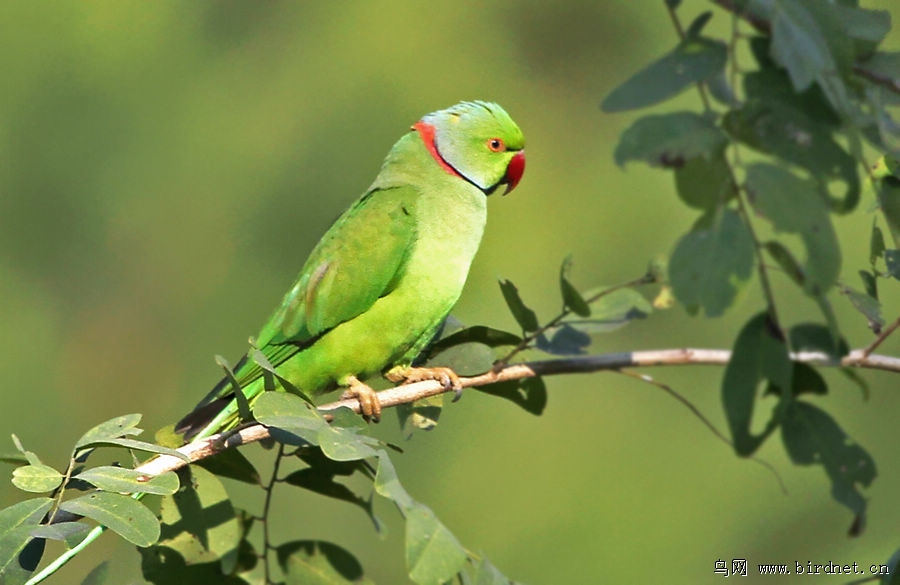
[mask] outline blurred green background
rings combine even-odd
[[[662,2],[502,2],[175,2],[3,3],[0,7],[2,86],[0,100],[0,451],[10,451],[12,431],[48,463],[63,466],[70,446],[86,428],[121,413],[140,412],[150,432],[187,412],[219,376],[213,354],[236,358],[287,288],[312,246],[337,214],[370,183],[390,145],[421,115],[465,99],[495,99],[518,121],[528,138],[528,172],[513,196],[491,199],[488,231],[455,315],[466,323],[515,328],[495,281],[508,277],[545,320],[558,310],[557,272],[563,256],[574,253],[573,280],[584,289],[640,276],[651,256],[668,253],[696,216],[676,200],[670,175],[637,165],[620,170],[611,161],[618,134],[635,116],[601,114],[597,104],[610,89],[677,42]],[[683,407],[652,387],[612,373],[549,379],[550,401],[544,417],[535,418],[504,402],[472,391],[446,411],[438,429],[405,442],[395,464],[410,493],[430,505],[467,547],[484,553],[510,577],[533,584],[659,581],[686,583],[711,582],[716,559],[746,558],[753,563],[883,563],[899,545],[897,423],[900,377],[869,372],[870,401],[836,372],[826,373],[833,392],[819,400],[879,462],[879,476],[871,490],[869,530],[859,539],[845,537],[851,514],[832,501],[823,470],[791,467],[776,436],[761,453],[783,476],[790,493],[785,497],[770,472],[737,458]],[[406,583],[399,515],[383,501],[378,509],[390,532],[380,539],[359,511],[287,488],[276,493],[278,537],[328,539],[354,551],[377,583]],[[742,323],[762,306],[755,281],[729,315],[716,321],[689,317],[679,307],[595,340],[596,352],[684,346],[729,347]],[[718,368],[669,368],[649,372],[689,397],[723,430]],[[102,559],[112,559],[113,583],[140,583],[139,556],[111,535],[106,537],[50,583],[75,583]],[[858,288],[855,272],[867,262],[870,193],[857,212],[836,222],[844,247],[844,277]],[[833,298],[850,345],[863,346],[872,336],[843,298]],[[786,322],[818,319],[816,308],[780,284]],[[895,288],[885,287],[885,316],[892,320],[900,309]],[[375,431],[388,440],[402,441],[390,415]],[[23,496],[3,481],[0,508]],[[689,0],[682,9],[688,19],[711,4]],[[712,30],[728,31],[731,20],[717,10]],[[262,496],[236,488],[251,510]],[[896,335],[881,350],[900,354]],[[900,49],[900,35],[894,30],[887,48]],[[748,581],[788,582],[791,578],[752,577]],[[890,0],[863,4],[888,9]],[[817,582],[847,582],[821,575]],[[679,104],[692,107],[692,93]]]

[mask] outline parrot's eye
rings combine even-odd
[[[487,145],[489,149],[493,152],[501,152],[506,150],[505,144],[502,139],[498,138],[492,138],[487,141]]]

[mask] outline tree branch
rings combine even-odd
[[[537,376],[593,372],[631,367],[645,367],[687,365],[726,365],[732,356],[730,350],[683,348],[615,353],[545,360],[509,365],[496,372],[490,371],[477,376],[460,378],[462,388],[473,387]],[[204,459],[223,451],[270,437],[268,428],[259,424],[251,424],[238,430],[191,443],[178,449],[193,462]],[[793,362],[826,367],[851,367],[889,371],[900,373],[900,358],[875,354],[866,355],[865,350],[854,350],[839,360],[821,352],[798,352],[790,354]],[[451,391],[436,381],[425,381],[412,384],[396,386],[377,393],[384,408],[413,402],[417,400]],[[138,467],[138,471],[151,476],[183,467],[188,464],[179,458],[161,455]],[[358,400],[346,399],[321,405],[318,410],[326,412],[343,407],[359,412]]]

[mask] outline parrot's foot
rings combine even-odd
[[[430,380],[438,381],[444,388],[455,391],[454,402],[460,399],[462,392],[462,385],[459,376],[451,369],[447,367],[409,367],[397,366],[386,373],[385,378],[392,382],[407,384]]]
[[[376,392],[371,387],[357,379],[355,376],[349,376],[346,380],[348,387],[346,391],[341,395],[341,399],[350,399],[354,398],[359,402],[361,415],[367,420],[371,420],[376,423],[379,422],[382,410],[381,404]]]

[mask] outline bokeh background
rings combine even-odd
[[[421,115],[464,99],[490,99],[503,104],[526,132],[529,159],[525,178],[513,196],[491,199],[488,232],[455,315],[466,323],[515,328],[495,282],[509,277],[545,319],[559,309],[557,274],[563,256],[574,253],[573,280],[584,289],[640,276],[650,257],[668,253],[696,216],[677,201],[670,175],[638,165],[620,169],[611,160],[618,135],[635,116],[601,114],[597,104],[610,89],[677,42],[662,2],[509,1],[460,2],[124,2],[0,3],[0,452],[12,450],[12,431],[48,463],[63,466],[70,446],[89,426],[122,413],[141,412],[151,433],[189,409],[219,376],[212,355],[238,356],[286,289],[311,248],[336,215],[370,183],[390,145]],[[823,470],[791,467],[776,436],[760,454],[780,471],[790,494],[761,466],[737,458],[680,405],[653,387],[613,374],[548,379],[551,400],[543,417],[533,417],[502,401],[473,392],[446,411],[438,428],[404,443],[395,465],[411,494],[430,505],[467,547],[484,553],[510,577],[532,584],[659,581],[690,583],[711,582],[716,559],[746,558],[753,563],[883,563],[899,545],[897,426],[900,377],[869,372],[870,400],[835,371],[826,373],[832,392],[820,402],[876,457],[880,475],[870,490],[870,524],[862,538],[846,538],[851,514],[832,501]],[[402,523],[389,503],[376,508],[390,530],[380,538],[359,511],[285,487],[276,494],[278,537],[330,539],[356,553],[377,583],[404,583]],[[741,323],[762,307],[755,281],[727,316],[714,320],[692,318],[679,307],[595,340],[596,352],[683,346],[729,347]],[[691,398],[721,429],[725,427],[718,396],[721,368],[658,368],[650,373]],[[113,583],[141,583],[138,554],[110,535],[50,582],[74,583],[104,558],[112,561]],[[851,284],[867,260],[870,193],[855,213],[836,221],[844,247],[844,276]],[[872,336],[842,297],[833,298],[850,345],[863,346]],[[787,322],[819,318],[816,309],[786,286],[778,286]],[[403,441],[390,415],[374,432],[388,440]],[[892,320],[900,308],[895,287],[885,287],[886,316]],[[23,496],[0,481],[0,508]],[[688,18],[713,5],[695,0],[682,7]],[[718,10],[711,26],[725,32],[731,20]],[[789,582],[790,578],[752,577],[749,582]],[[896,336],[881,350],[900,354]],[[900,49],[900,35],[894,30],[887,47]],[[863,4],[890,9],[890,0]],[[816,582],[847,582],[821,575]]]

